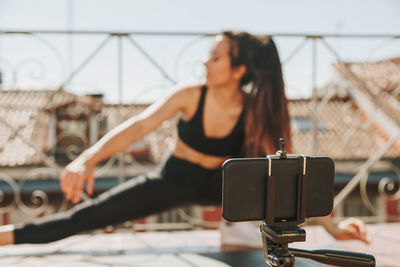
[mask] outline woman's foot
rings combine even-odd
[[[9,245],[14,244],[14,225],[3,225],[5,226],[0,226],[0,246],[5,245]]]

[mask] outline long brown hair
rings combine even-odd
[[[232,68],[242,65],[246,65],[246,71],[239,84],[246,93],[245,104],[246,113],[245,130],[244,155],[250,157],[259,157],[268,154],[275,153],[278,148],[278,141],[281,136],[285,139],[285,150],[290,152],[291,148],[290,123],[287,105],[287,101],[284,90],[284,84],[280,60],[276,46],[273,40],[269,36],[256,37],[244,32],[236,32],[229,31],[221,33],[231,41],[230,54]]]

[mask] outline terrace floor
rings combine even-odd
[[[133,266],[148,267],[163,266],[186,267],[212,267],[235,266],[241,267],[254,266],[265,266],[262,249],[247,249],[239,247],[220,247],[220,233],[216,230],[196,230],[192,231],[164,232],[147,232],[135,233],[126,231],[109,234],[78,235],[48,244],[28,244],[0,247],[0,266],[50,266],[63,267],[68,266],[87,267],[110,266]],[[373,240],[369,246],[357,241],[337,241],[332,238],[319,226],[311,226],[305,227],[307,234],[307,241],[292,244],[293,247],[309,249],[323,248],[345,250],[373,254],[377,261],[377,266],[400,266],[400,222],[391,224],[382,224],[368,225],[368,230]],[[298,258],[294,266],[326,266],[312,261]]]

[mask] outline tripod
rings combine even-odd
[[[298,175],[297,188],[297,203],[296,216],[290,220],[276,218],[274,205],[275,199],[275,189],[276,177],[271,175],[271,158],[286,159],[288,155],[284,151],[284,140],[280,138],[280,149],[276,155],[268,155],[267,158],[269,163],[266,187],[267,194],[266,203],[265,218],[260,228],[263,240],[264,256],[266,263],[272,266],[285,267],[289,267],[294,266],[296,256],[311,259],[315,261],[331,265],[351,267],[371,266],[375,266],[375,258],[371,255],[359,253],[330,250],[315,250],[311,251],[299,249],[288,248],[288,244],[292,242],[298,242],[305,241],[306,237],[306,231],[297,225],[305,222],[306,188],[307,179],[306,166],[306,156],[300,155],[303,159],[303,172]]]

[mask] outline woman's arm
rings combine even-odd
[[[129,145],[138,141],[153,130],[157,128],[162,122],[172,117],[179,111],[185,111],[192,90],[186,89],[178,90],[166,99],[152,105],[140,114],[131,118],[119,125],[109,132],[90,148],[85,151],[77,158],[64,168],[60,178],[61,188],[67,199],[75,203],[80,202],[85,180],[87,184],[85,189],[89,195],[93,194],[94,179],[93,174],[94,168],[97,164],[113,155],[126,149]]]

